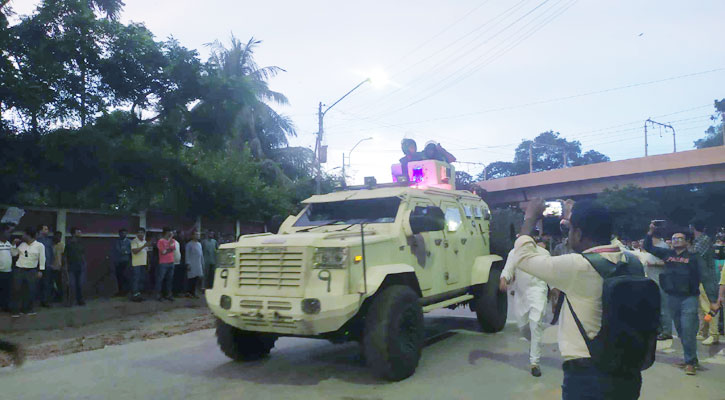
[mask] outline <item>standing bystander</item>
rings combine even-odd
[[[56,289],[53,301],[64,301],[63,296],[67,293],[66,286],[68,285],[67,278],[67,271],[64,277],[64,260],[65,244],[63,241],[63,234],[59,231],[55,231],[53,237],[53,255],[54,259],[51,267],[53,276],[53,281]]]
[[[664,261],[656,257],[642,248],[643,244],[638,241],[633,242],[633,251],[638,257],[644,266],[646,276],[654,281],[660,289],[661,308],[660,317],[660,324],[658,340],[668,340],[672,339],[672,320],[667,303],[667,295],[662,289],[660,282],[660,276],[664,267]]]
[[[717,274],[714,260],[713,241],[705,232],[705,222],[701,220],[693,220],[689,228],[694,237],[693,252],[700,257],[700,271],[701,279],[699,299],[700,308],[699,311],[699,331],[697,337],[705,345],[719,344],[719,334],[717,324],[717,315],[709,322],[704,318],[711,310],[711,305],[717,298]]]
[[[19,317],[21,312],[28,315],[35,315],[33,308],[35,290],[37,286],[37,279],[41,278],[45,267],[45,249],[43,245],[35,239],[37,233],[34,228],[30,227],[25,229],[22,239],[22,242],[17,245],[18,260],[16,262],[16,268],[13,273],[12,287],[14,292],[11,301],[11,309],[12,317]]]
[[[184,246],[185,242],[181,230],[176,230],[173,240],[175,248],[174,253],[174,266],[172,280],[172,293],[173,297],[180,297],[186,290],[186,275],[187,277],[185,259],[185,250]]]
[[[158,301],[168,300],[169,301],[174,301],[171,293],[172,289],[172,282],[174,263],[175,242],[173,239],[173,234],[170,228],[164,226],[161,238],[157,241],[157,246],[159,254],[159,263],[156,277],[155,290]]]
[[[66,306],[71,306],[73,302],[72,296],[75,295],[75,300],[78,305],[83,306],[85,305],[82,291],[86,273],[87,265],[85,255],[85,249],[80,240],[82,233],[81,228],[73,227],[70,232],[71,237],[66,246],[65,252],[66,264],[68,272],[69,284],[69,295],[66,301]]]
[[[203,276],[203,271],[204,259],[202,247],[199,241],[200,235],[198,231],[192,232],[191,240],[186,244],[185,253],[186,258],[185,259],[188,269],[188,294],[194,298],[198,298],[197,287],[200,286],[200,281]]]
[[[203,256],[205,264],[203,274],[206,280],[205,288],[211,288],[213,287],[216,264],[216,252],[218,247],[218,243],[214,237],[214,232],[208,232],[208,234],[203,236],[201,243],[203,251]]]
[[[656,229],[655,224],[651,223],[643,248],[664,261],[665,265],[660,275],[660,286],[667,295],[667,301],[671,316],[683,347],[684,355],[684,363],[678,365],[684,368],[687,375],[695,375],[699,366],[696,337],[698,328],[697,310],[698,306],[699,287],[701,282],[700,267],[700,257],[688,251],[688,244],[686,235],[682,232],[675,232],[672,237],[673,249],[665,249],[654,246],[652,240],[653,233]]]
[[[12,254],[13,246],[9,240],[9,233],[4,226],[0,226],[0,310],[7,312],[10,310],[10,296],[12,272]]]
[[[128,272],[131,259],[131,246],[130,241],[127,237],[128,233],[126,229],[120,229],[118,232],[118,237],[112,246],[111,255],[111,261],[113,265],[118,289],[116,296],[122,297],[127,295],[130,289],[128,280],[129,270]]]
[[[46,225],[39,225],[37,228],[37,241],[43,244],[45,252],[45,267],[43,275],[40,281],[38,296],[43,307],[49,307],[55,296],[53,288],[54,280],[54,276],[52,266],[54,262],[53,247],[53,241],[50,235],[50,228]]]
[[[152,245],[146,241],[146,232],[144,228],[140,228],[131,243],[131,300],[137,302],[142,300],[141,292],[142,288],[144,274],[147,273],[148,263],[148,252],[152,249]]]

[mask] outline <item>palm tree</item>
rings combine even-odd
[[[253,38],[244,43],[231,35],[231,48],[226,48],[221,42],[217,41],[207,44],[211,49],[211,55],[207,64],[206,93],[192,111],[192,129],[210,137],[199,139],[208,143],[223,144],[228,141],[233,146],[240,149],[248,146],[257,159],[272,157],[273,150],[287,145],[287,137],[296,135],[294,126],[289,118],[276,112],[269,103],[285,105],[289,102],[284,95],[269,88],[267,81],[284,70],[278,66],[259,67],[254,60],[253,55],[255,48],[262,42]]]

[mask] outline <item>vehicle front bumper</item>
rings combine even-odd
[[[346,322],[354,316],[362,303],[361,296],[357,294],[325,297],[316,297],[320,302],[320,312],[316,314],[307,314],[302,311],[302,298],[249,296],[235,295],[223,290],[208,289],[205,293],[207,303],[213,314],[228,324],[243,330],[251,331],[266,332],[299,336],[314,336],[338,330]],[[228,310],[221,307],[220,300],[222,295],[230,296],[231,300],[231,306]]]

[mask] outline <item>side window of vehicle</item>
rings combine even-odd
[[[456,232],[461,228],[462,224],[462,218],[459,208],[450,207],[446,209],[445,214],[446,228],[448,232]]]
[[[467,218],[472,218],[473,214],[472,207],[469,205],[463,205],[464,209],[464,213]]]
[[[475,218],[480,219],[483,217],[483,213],[481,207],[475,207]]]

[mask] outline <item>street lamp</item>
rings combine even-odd
[[[356,143],[348,153],[347,160],[347,164],[349,168],[350,165],[350,158],[351,154],[358,145],[364,141],[370,140],[374,139],[372,137],[368,137],[360,140]],[[342,173],[343,181],[346,185],[346,176],[345,167],[346,163],[345,158],[345,153],[343,153]]]
[[[323,126],[323,119],[327,112],[361,86],[366,83],[371,82],[371,78],[367,78],[362,81],[323,111],[323,105],[321,101],[318,106],[318,130],[315,147],[316,163],[316,194],[320,194],[321,190],[321,146],[324,129]]]

